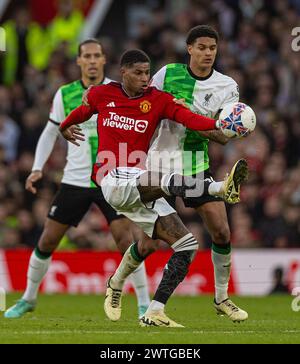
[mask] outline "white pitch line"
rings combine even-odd
[[[124,330],[125,331],[120,330],[116,331],[98,330],[93,331],[91,330],[87,331],[83,330],[57,330],[53,331],[45,330],[30,331],[16,331],[11,334],[18,335],[46,335],[69,334],[133,334],[133,329],[132,331]],[[240,334],[256,334],[260,335],[267,334],[273,334],[275,331],[261,331],[249,330],[241,331],[243,330],[237,331],[220,331],[200,330],[195,330],[190,332],[193,334],[229,334],[233,335]],[[300,330],[284,330],[282,331],[277,331],[277,333],[285,334],[296,333],[300,333]],[[146,329],[144,332],[148,334],[160,334],[165,331],[153,331],[150,329]],[[168,334],[174,334],[178,335],[179,331],[167,330]],[[182,332],[186,332],[183,329]]]

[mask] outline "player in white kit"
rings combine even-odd
[[[178,99],[184,99],[186,105],[194,112],[209,117],[217,119],[219,114],[225,105],[239,101],[239,87],[233,79],[215,70],[213,66],[217,52],[219,35],[211,26],[202,25],[191,29],[187,36],[187,49],[190,56],[189,64],[169,64],[161,68],[153,77],[151,85],[168,92]],[[159,129],[157,138],[153,142],[148,154],[147,169],[168,173],[173,170],[178,173],[206,178],[212,178],[209,168],[208,144],[209,140],[224,144],[229,140],[219,131],[196,132],[170,120],[163,120]],[[220,198],[212,196],[202,196],[197,198],[183,198],[184,206],[194,208],[202,219],[212,238],[212,259],[214,267],[215,283],[215,296],[214,305],[218,313],[227,315],[232,321],[242,321],[248,319],[248,314],[235,305],[228,297],[228,284],[230,276],[231,255],[230,232],[226,210],[224,202]],[[175,200],[167,202],[174,206]],[[164,154],[168,157],[163,159]]]

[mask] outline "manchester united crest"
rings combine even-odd
[[[141,102],[140,105],[140,110],[144,113],[148,113],[151,109],[151,103],[149,101],[145,100]]]

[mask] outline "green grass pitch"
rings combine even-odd
[[[90,295],[40,295],[39,303],[35,312],[27,314],[24,318],[13,320],[5,319],[0,312],[0,343],[98,343],[107,344],[111,343],[174,344],[229,343],[300,343],[300,312],[294,312],[291,308],[292,296],[248,297],[233,297],[235,302],[249,312],[249,319],[242,323],[232,323],[228,318],[217,316],[214,311],[211,296],[187,297],[171,297],[167,307],[167,312],[170,317],[184,325],[184,329],[152,328],[142,328],[138,326],[137,316],[136,301],[133,295],[124,296],[122,318],[119,322],[111,322],[105,317],[103,309],[104,296]],[[7,308],[19,298],[21,294],[12,294],[7,297]]]

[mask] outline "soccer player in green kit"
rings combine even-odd
[[[118,215],[115,211],[105,200],[101,192],[90,179],[93,164],[96,159],[98,142],[97,127],[97,115],[93,115],[82,127],[86,139],[78,146],[68,143],[67,163],[65,167],[61,185],[50,208],[43,232],[36,247],[31,256],[27,274],[27,286],[22,298],[3,315],[7,318],[18,318],[35,309],[39,287],[50,265],[52,255],[63,236],[71,226],[77,226],[93,202],[98,206],[108,221],[113,236],[120,252],[124,253],[132,242],[137,241],[143,233],[123,215]],[[81,105],[82,101],[82,95],[87,88],[92,85],[106,84],[112,81],[104,75],[105,56],[100,42],[95,39],[89,39],[79,44],[77,62],[81,72],[81,79],[59,88],[55,95],[49,117],[49,121],[40,137],[37,147],[32,171],[26,182],[26,189],[34,194],[38,191],[34,185],[43,175],[42,170],[52,151],[56,140],[59,134],[59,125],[73,109]],[[139,316],[143,315],[150,302],[144,263],[130,276],[137,295]],[[78,135],[82,134],[78,130]]]
[[[217,71],[213,67],[217,51],[219,35],[211,26],[201,25],[191,29],[187,36],[187,50],[190,56],[189,64],[169,64],[161,68],[153,77],[151,85],[168,92],[178,99],[183,99],[191,111],[213,118],[217,119],[220,112],[226,104],[237,102],[239,98],[238,86],[233,79]],[[164,120],[159,128],[157,137],[153,142],[148,155],[147,168],[153,170],[158,170],[164,173],[169,172],[180,160],[178,173],[182,173],[186,175],[201,175],[205,178],[212,178],[209,169],[208,142],[212,140],[224,144],[229,140],[219,131],[195,132],[169,120]],[[230,232],[225,204],[220,198],[211,196],[196,198],[183,198],[185,206],[194,208],[202,219],[212,238],[212,259],[214,267],[215,287],[215,295],[214,306],[218,314],[226,315],[233,321],[243,321],[248,318],[248,314],[233,303],[228,297],[228,284],[230,276],[231,255]],[[164,161],[158,166],[156,161],[159,159],[150,156],[167,150],[171,156],[168,161]],[[188,165],[186,155],[192,155],[192,161]],[[203,156],[197,159],[197,154]]]

